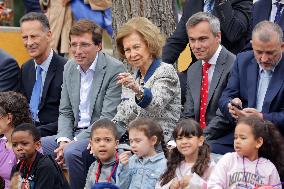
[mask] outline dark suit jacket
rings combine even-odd
[[[251,18],[252,0],[228,0],[223,4],[214,6],[213,14],[220,19],[222,35],[222,45],[226,47],[229,51],[235,54],[241,51],[249,41],[251,34]],[[169,37],[166,44],[163,49],[163,53],[162,56],[163,62],[172,63],[176,61],[180,54],[185,48],[188,43],[188,38],[185,24],[190,17],[194,14],[198,12],[203,11],[204,1],[202,0],[187,0],[184,7],[183,14],[180,21],[177,25],[177,27],[172,36]]]
[[[222,49],[217,60],[211,82],[208,94],[208,101],[206,109],[206,126],[211,120],[211,119],[215,117],[218,106],[218,101],[224,88],[226,87],[231,68],[235,60],[235,56],[225,48],[223,46]],[[202,80],[202,64],[201,60],[195,63],[191,66],[189,68],[187,72],[187,87],[186,102],[184,105],[184,110],[182,116],[184,118],[192,118],[199,122],[200,114],[200,91]]]
[[[265,20],[269,20],[270,18],[271,11],[272,7],[272,0],[258,0],[253,6],[253,27],[258,23]],[[284,29],[284,15],[282,12],[281,18],[279,24],[283,31]]]
[[[57,122],[59,114],[59,107],[61,95],[61,87],[63,80],[63,75],[64,65],[67,61],[66,59],[60,56],[53,52],[53,56],[49,66],[44,85],[42,93],[41,101],[39,107],[39,111],[38,116],[41,124],[44,125],[55,122]],[[27,98],[29,103],[31,97],[33,88],[36,78],[35,63],[33,59],[31,59],[22,66],[21,71],[21,91]]]
[[[225,117],[231,121],[231,123],[234,123],[234,120],[231,116],[228,110],[227,106],[230,100],[237,97],[242,100],[242,104],[244,108],[249,107],[254,108],[256,107],[257,89],[259,73],[259,67],[257,62],[252,51],[248,51],[240,54],[237,57],[234,65],[232,69],[231,76],[228,82],[228,84],[221,97],[219,101],[219,107]],[[283,75],[284,71],[284,54],[282,54],[282,59],[276,67],[274,71],[264,99],[262,111],[264,118],[272,122],[277,125],[281,133],[284,134],[284,79]]]
[[[19,89],[19,85],[20,69],[15,59],[10,55],[1,49],[0,50],[0,92],[9,91],[16,91],[16,93]]]

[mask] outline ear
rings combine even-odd
[[[152,145],[155,146],[157,143],[157,136],[152,136],[150,139]]]
[[[198,147],[199,145],[199,147],[203,145],[205,140],[205,137],[204,136],[200,136],[199,139]]]
[[[116,140],[115,142],[116,146],[115,144],[115,149],[118,149],[119,141],[120,140]]]
[[[264,138],[260,137],[256,140],[256,148],[259,149],[263,144],[263,139]]]
[[[47,32],[47,38],[50,43],[52,40],[52,34],[50,30]]]
[[[282,41],[281,46],[282,51],[284,51],[284,41],[283,43]]]
[[[41,141],[39,140],[40,141],[36,141],[35,144],[35,149],[38,151],[41,147]]]
[[[102,43],[97,44],[99,45],[95,45],[96,47],[96,51],[98,52],[102,50]]]
[[[13,116],[11,113],[9,113],[8,112],[7,117],[10,122],[12,122]]]
[[[216,36],[216,38],[217,38],[219,43],[221,43],[221,32],[218,32]]]

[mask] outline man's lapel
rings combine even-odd
[[[213,75],[209,89],[208,95],[207,108],[209,103],[212,97],[216,88],[217,87],[223,73],[225,65],[226,62],[225,62],[227,54],[224,52],[226,51],[223,46],[222,49],[219,55],[215,66]]]
[[[54,54],[50,63],[47,73],[44,83],[43,88],[40,104],[39,106],[39,110],[41,110],[41,109],[44,105],[44,104],[46,98],[47,92],[52,80],[53,80],[54,77],[56,72],[56,65],[55,58],[55,54]]]
[[[248,107],[256,107],[256,97],[257,91],[258,77],[259,67],[257,61],[256,63],[256,59],[253,59],[252,62],[248,62],[247,74],[247,81],[248,79],[247,89],[244,89],[249,91],[247,93],[248,97]]]
[[[284,72],[284,60],[283,56],[284,56],[282,53],[282,58],[281,60],[275,69],[271,79],[268,87],[267,90],[264,100],[263,105],[262,112],[267,113],[269,112],[269,108],[271,104],[271,103],[278,93],[283,84],[284,80],[283,74]]]
[[[106,69],[106,62],[102,54],[100,53],[98,53],[98,58],[95,69],[93,81],[91,86],[92,86],[90,93],[90,113],[91,117],[92,117],[95,104],[98,97],[98,95],[102,86],[102,83],[106,72],[105,67]]]

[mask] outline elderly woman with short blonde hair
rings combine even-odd
[[[120,28],[119,28],[116,39],[117,50],[120,57],[126,59],[131,66],[137,69],[134,75],[127,73],[121,73],[118,77],[118,84],[123,85],[122,101],[118,107],[116,116],[114,117],[113,121],[120,123],[122,123],[118,129],[122,131],[125,131],[129,122],[137,118],[145,117],[152,118],[158,122],[162,127],[167,141],[170,139],[172,131],[180,117],[181,109],[181,94],[179,80],[176,71],[173,66],[162,62],[160,58],[163,45],[164,45],[164,39],[158,27],[157,27],[147,19],[142,17],[137,17],[131,19]]]

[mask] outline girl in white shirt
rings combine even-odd
[[[177,147],[173,149],[170,153],[169,158],[167,164],[167,169],[161,177],[160,182],[156,184],[156,189],[173,189],[196,188],[194,189],[202,188],[206,188],[206,182],[215,164],[210,158],[210,150],[208,145],[204,142],[204,138],[202,130],[197,122],[192,119],[183,120],[178,123],[173,133],[173,137],[176,143]]]
[[[267,185],[271,185],[275,188],[282,189],[278,172],[283,174],[283,158],[284,160],[283,151],[284,153],[283,144],[283,140],[281,135],[277,128],[270,122],[264,121],[256,117],[250,117],[246,117],[239,120],[235,129],[234,146],[236,152],[226,154],[220,159],[210,177],[208,184],[208,189],[252,189],[259,186]]]

